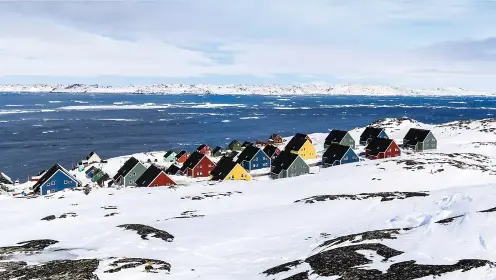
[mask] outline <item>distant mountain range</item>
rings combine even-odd
[[[303,95],[308,94],[323,95],[351,95],[402,96],[496,96],[496,91],[477,91],[458,88],[414,89],[393,86],[377,85],[359,85],[347,84],[339,85],[317,84],[287,85],[226,85],[190,84],[164,84],[142,85],[113,86],[77,84],[45,84],[23,85],[0,85],[0,92],[46,93],[121,93],[144,94],[226,94],[245,95],[249,94],[268,95]]]

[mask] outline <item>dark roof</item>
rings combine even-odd
[[[60,170],[77,182],[80,186],[81,184],[81,182],[80,182],[68,173],[63,167],[58,164],[56,164],[46,172],[37,182],[33,187],[33,191],[36,193],[37,192],[39,192],[40,187],[50,178],[58,171]]]
[[[368,139],[378,137],[380,133],[385,129],[381,128],[373,127],[368,126],[370,127],[366,127],[363,133],[361,134],[360,139],[361,142],[368,140]]]
[[[237,162],[237,163],[241,163],[244,161],[250,161],[261,149],[257,147],[253,146],[250,145],[245,148],[238,157]]]
[[[164,158],[166,158],[170,156],[170,155],[174,153],[174,151],[170,150],[164,155]]]
[[[277,153],[278,148],[272,145],[268,145],[266,146],[265,146],[263,150],[269,157],[273,157],[273,155]]]
[[[150,185],[153,181],[163,170],[159,168],[152,164],[136,181],[136,185],[140,187],[146,187]]]
[[[247,141],[245,141],[242,145],[242,147],[246,147],[254,145],[254,143]]]
[[[370,155],[377,155],[382,152],[385,152],[391,144],[394,141],[391,139],[379,138],[375,138],[367,145],[366,149]]]
[[[206,147],[209,147],[205,144],[201,144],[196,150],[196,151],[200,151]]]
[[[273,167],[271,171],[273,173],[278,174],[283,170],[287,170],[296,159],[299,155],[292,153],[288,151],[282,151],[278,156],[272,163],[271,166]]]
[[[187,153],[187,152],[183,150],[181,151],[177,154],[176,154],[175,158],[178,159],[182,157],[183,155]]]
[[[229,145],[236,144],[241,144],[241,142],[237,140],[232,140]]]
[[[86,158],[86,160],[89,160],[95,153],[93,150]]]
[[[41,176],[48,171],[46,170],[41,170],[37,175],[37,176]]]
[[[299,151],[303,145],[304,145],[307,140],[305,137],[293,137],[286,146],[285,149],[285,150],[290,151]]]
[[[172,164],[174,165],[171,165],[166,171],[165,170],[166,174],[171,175],[175,175],[180,171],[180,167],[177,167],[179,166]]]
[[[121,167],[113,178],[115,180],[116,180],[120,177],[123,176],[123,177],[127,175],[139,162],[136,158],[132,157],[130,159],[126,161],[122,167]]]
[[[341,130],[337,130],[333,129],[335,130],[330,131],[329,135],[327,136],[325,140],[325,144],[337,143],[341,142],[348,132],[346,131]]]
[[[405,136],[404,139],[408,141],[408,145],[415,145],[419,142],[423,142],[426,138],[430,132],[430,130],[420,129],[415,128],[411,128]]]
[[[205,155],[197,151],[194,151],[185,162],[181,168],[180,170],[183,172],[187,169],[192,169],[202,160]]]
[[[216,167],[211,171],[212,179],[213,180],[215,181],[224,180],[225,178],[231,171],[236,165],[236,163],[232,161],[232,159],[228,157],[222,157],[217,163]]]
[[[293,138],[297,138],[306,139],[310,137],[306,134],[301,133],[297,133]]]
[[[273,140],[277,138],[282,138],[282,136],[278,134],[272,134],[269,138],[269,140]]]
[[[228,157],[232,159],[233,158],[235,157],[240,153],[236,151],[232,151],[226,156]]]
[[[216,154],[215,153],[224,151],[224,149],[222,147],[218,146],[216,147],[212,150],[212,154]]]
[[[336,161],[340,161],[344,156],[346,153],[350,148],[351,147],[335,143],[331,143],[330,145],[325,152],[322,157],[324,159],[325,157],[325,162],[331,164],[332,164]]]
[[[96,167],[92,166],[85,172],[86,175],[93,171]]]

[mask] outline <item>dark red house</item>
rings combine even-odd
[[[397,157],[401,155],[401,151],[399,147],[394,140],[390,139],[380,138],[375,138],[369,142],[366,148],[366,157],[370,159],[379,159]]]
[[[151,165],[136,181],[136,185],[139,187],[156,187],[173,186],[177,184],[166,174],[164,170],[159,168],[154,165]]]
[[[185,161],[189,158],[190,154],[183,150],[177,154],[175,158],[176,158],[176,162],[178,163],[182,163],[187,162]]]
[[[184,175],[195,178],[200,177],[209,177],[211,171],[215,168],[216,164],[212,161],[205,155],[197,151],[196,151],[190,155],[190,156],[183,165],[180,170],[181,175]]]
[[[201,145],[195,150],[201,153],[202,154],[210,156],[212,155],[212,150],[208,145],[204,144]]]

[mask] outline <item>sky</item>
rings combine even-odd
[[[43,0],[0,0],[0,83],[93,83],[114,85],[127,84],[172,83],[248,84],[253,83],[297,84],[301,83],[358,84],[380,84],[424,88],[449,87],[496,90],[496,0],[238,0],[174,0],[152,1],[128,0],[113,1]]]

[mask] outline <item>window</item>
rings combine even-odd
[[[348,160],[348,157],[344,157],[344,160]]]
[[[201,170],[203,166],[201,165],[199,165],[199,167]]]
[[[132,175],[132,176],[136,176],[136,172],[135,171]]]
[[[158,184],[154,184],[154,187],[158,187]]]
[[[133,181],[131,180],[129,180],[129,184],[133,184]]]
[[[397,152],[400,150],[397,148],[394,150]]]

